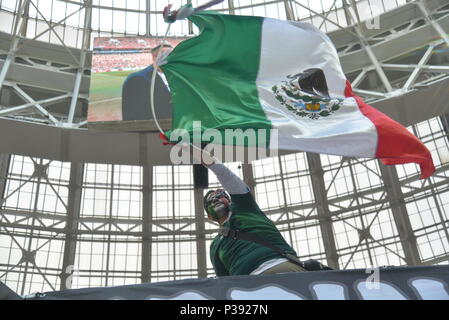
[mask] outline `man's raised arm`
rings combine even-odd
[[[236,195],[245,194],[250,191],[249,187],[236,175],[229,169],[215,158],[206,152],[202,151],[201,153],[193,152],[193,149],[190,149],[192,154],[193,158],[200,162],[214,173],[225,190],[231,195]]]
[[[207,167],[217,176],[219,181],[223,187],[229,194],[234,195],[245,194],[249,192],[249,187],[236,175],[229,169],[224,165],[220,163],[215,163]]]

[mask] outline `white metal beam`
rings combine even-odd
[[[198,233],[196,237],[197,252],[197,256],[198,278],[207,278],[207,266],[206,243],[205,220],[205,214],[203,204],[203,197],[204,189],[194,189],[194,198],[195,220],[195,228]]]
[[[401,242],[405,257],[405,260],[408,265],[417,265],[421,263],[419,252],[417,246],[416,236],[414,234],[404,201],[404,196],[401,189],[399,180],[395,166],[387,166],[379,161],[379,166],[391,206],[391,209],[399,237]]]
[[[360,41],[361,45],[367,54],[371,62],[374,66],[376,71],[382,82],[387,92],[392,92],[393,88],[388,78],[382,68],[379,61],[373,51],[364,34],[362,30],[362,23],[359,16],[355,0],[351,0],[352,7],[356,15],[355,19],[350,9],[348,14],[350,14],[354,22],[358,22],[354,26],[356,32]]]
[[[377,92],[369,90],[358,89],[354,89],[353,92],[361,95],[370,96],[376,98],[383,99],[387,98],[387,95],[385,93]]]
[[[73,277],[77,242],[78,221],[80,216],[81,200],[84,166],[82,163],[71,163],[68,197],[67,215],[66,220],[64,248],[62,270],[60,275],[61,281],[60,290],[71,289],[71,282],[68,281]]]
[[[66,45],[64,41],[60,36],[54,29],[54,26],[46,19],[44,15],[35,4],[31,1],[30,3],[31,3],[37,12],[41,17],[44,22],[49,26],[49,28],[58,39],[64,48],[67,52],[73,59],[76,63],[77,64],[79,65],[79,60],[77,59]]]
[[[321,160],[319,154],[310,153],[306,153],[312,185],[313,192],[315,200],[321,233],[327,261],[328,265],[332,268],[336,269],[340,269],[339,262],[339,256],[337,252],[336,245],[332,223],[332,220],[328,206],[327,193],[324,180],[324,172],[322,168]]]
[[[68,116],[67,122],[68,126],[73,124],[74,117],[78,100],[79,92],[82,78],[84,74],[84,70],[85,66],[87,51],[89,49],[91,37],[91,32],[92,0],[86,0],[85,3],[85,16],[83,30],[83,39],[79,65],[78,66],[73,93]]]
[[[229,14],[234,15],[235,13],[235,11],[234,0],[228,0],[228,2]]]
[[[299,2],[295,0],[290,0],[299,6],[305,9],[318,16],[324,20],[336,26],[343,31],[351,34],[357,37],[358,37],[358,34],[355,33],[350,30],[350,29],[343,26],[342,26],[334,21],[331,20],[324,15],[320,13],[315,11]]]
[[[382,67],[385,69],[400,71],[411,71],[415,70],[418,66],[419,65],[413,64],[382,64]],[[421,70],[425,71],[438,72],[445,73],[449,73],[449,66],[439,65],[421,65]]]
[[[0,153],[0,207],[1,207],[5,194],[6,178],[7,180],[8,169],[10,160],[10,156],[11,155],[7,154]],[[1,211],[0,214],[1,216]]]
[[[351,83],[351,84],[354,89],[357,88],[360,83],[364,80],[367,74],[367,70],[365,69],[363,69],[358,75]]]
[[[59,121],[52,115],[43,107],[32,98],[23,90],[17,85],[13,85],[14,90],[24,99],[30,103],[33,103],[34,106],[37,110],[39,112],[45,117],[49,119],[54,124],[59,124]]]
[[[291,0],[284,0],[284,4],[287,21],[288,20],[294,21],[295,19],[293,12],[293,10],[291,4]]]
[[[449,48],[449,36],[448,34],[441,26],[436,20],[431,17],[427,9],[423,0],[417,0],[416,3],[419,9],[422,13],[427,22],[430,23],[437,33],[444,40],[448,46]]]
[[[416,67],[406,82],[403,87],[403,90],[408,91],[415,82],[419,75],[421,71],[423,66],[428,62],[432,55],[433,49],[434,51],[434,46],[430,45],[426,51]]]
[[[54,30],[54,26],[55,27],[59,25],[63,25],[62,23],[67,20],[72,16],[80,11],[84,8],[84,5],[81,5],[80,8],[77,9],[73,12],[67,15],[62,19],[57,22],[53,22],[50,24],[53,24],[46,29],[42,31],[38,34],[36,35],[32,38],[24,39],[18,46],[17,50],[18,50],[22,47],[29,42],[37,39],[41,36],[47,32]]]
[[[12,115],[16,113],[20,112],[35,106],[37,104],[41,105],[45,105],[57,102],[65,99],[71,96],[71,94],[66,94],[59,96],[41,100],[33,102],[31,102],[21,105],[13,107],[11,107],[0,110],[0,116],[3,116]]]
[[[142,249],[141,272],[141,277],[142,283],[147,283],[151,282],[152,268],[151,262],[152,260],[152,239],[153,217],[153,209],[152,205],[153,201],[153,166],[149,164],[145,164],[143,167],[143,171],[142,208]]]
[[[326,11],[325,17],[327,18],[332,11],[333,9],[337,10],[336,6],[337,2],[337,0],[334,0],[333,4],[331,6],[327,12]],[[321,30],[322,26],[324,25],[325,21],[323,20],[318,28],[319,29]]]
[[[20,33],[21,35],[26,24],[23,15],[25,9],[30,0],[24,0],[18,10],[17,13],[14,26],[11,43],[9,51],[0,73],[0,92],[1,90],[10,66],[14,58],[17,51],[17,48],[21,38]]]

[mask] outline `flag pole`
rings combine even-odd
[[[157,127],[160,132],[164,135],[164,132],[161,127],[157,119],[155,111],[154,99],[155,83],[156,76],[157,74],[158,64],[165,40],[166,39],[169,32],[170,31],[171,23],[169,23],[165,34],[161,42],[160,47],[158,50],[156,58],[153,62],[153,70],[151,79],[150,96],[150,102],[152,114],[154,120]]]

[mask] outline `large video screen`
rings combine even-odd
[[[122,107],[122,88],[125,81],[129,75],[140,71],[154,64],[151,50],[161,45],[161,38],[153,37],[146,38],[136,37],[98,37],[94,39],[94,51],[92,61],[92,69],[88,115],[88,123],[115,121],[119,121],[123,120]],[[164,42],[174,47],[187,38],[178,38],[167,38]],[[142,92],[142,95],[150,93]]]

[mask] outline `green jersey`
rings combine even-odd
[[[210,248],[210,257],[217,276],[238,275],[248,275],[263,263],[270,260],[283,257],[279,253],[265,246],[254,242],[226,237],[218,235],[213,241]],[[235,230],[237,229],[243,232],[253,234],[291,254],[296,255],[294,249],[286,242],[281,234],[270,219],[262,212],[253,198],[250,192],[238,195],[231,195],[232,202],[230,209],[232,213],[228,221],[222,225]]]

